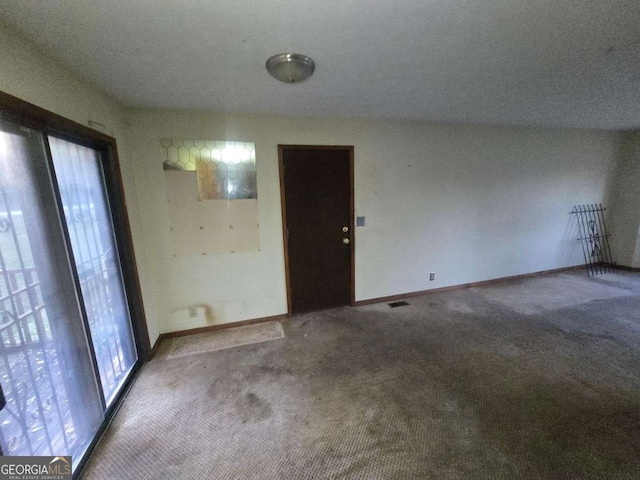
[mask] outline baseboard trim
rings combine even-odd
[[[615,269],[634,272],[640,272],[640,268],[636,267],[632,267],[614,264],[609,266],[613,267]]]
[[[196,328],[164,333],[160,334],[157,344],[163,339],[185,336],[227,329],[237,327],[261,323],[282,320],[288,318],[287,314],[281,314],[272,316],[256,318],[242,321],[219,324]]]
[[[395,301],[417,296],[421,296],[429,294],[440,293],[457,290],[484,286],[521,279],[541,276],[575,270],[584,269],[584,265],[566,267],[523,274],[513,276],[503,277],[487,280],[432,289],[405,293],[390,296],[380,297],[357,301],[354,304],[354,306],[361,306],[379,303]]]
[[[394,301],[431,294],[457,290],[491,285],[509,281],[570,271],[584,269],[584,265],[578,265],[576,266],[566,267],[492,279],[481,281],[444,287],[405,293],[356,301],[351,305],[355,307]],[[243,326],[273,321],[283,320],[288,318],[289,314],[282,314],[266,317],[262,317],[241,321],[164,333],[160,334],[151,351],[150,359],[155,356],[162,340],[169,338],[185,336]],[[612,267],[617,269],[636,272],[640,272],[640,268],[630,267],[619,265],[612,265]]]

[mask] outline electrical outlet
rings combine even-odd
[[[188,307],[189,318],[195,318],[198,316],[197,313],[197,308],[193,306],[189,306],[191,307]]]
[[[431,272],[429,278],[430,281],[434,281],[435,279],[435,273],[433,272]]]

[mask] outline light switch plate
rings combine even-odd
[[[356,225],[357,227],[361,227],[365,226],[365,217],[363,216],[357,216],[356,219]]]

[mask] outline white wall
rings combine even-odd
[[[622,142],[619,155],[620,160],[615,180],[613,196],[613,226],[612,245],[614,257],[618,264],[630,267],[640,268],[640,130],[621,134]]]
[[[276,144],[326,144],[355,145],[356,215],[366,215],[367,227],[356,229],[356,299],[359,300],[579,264],[583,258],[568,211],[574,203],[608,202],[607,191],[617,147],[617,134],[571,130],[520,129],[428,124],[415,122],[361,121],[208,114],[199,112],[133,111],[128,115],[129,127],[118,104],[41,51],[10,28],[0,22],[0,90],[86,125],[89,119],[108,126],[106,132],[117,139],[151,342],[164,332],[285,313],[286,307]],[[205,138],[254,141],[258,152],[261,252],[207,257],[173,258],[165,187],[158,142],[163,137]],[[624,263],[638,266],[640,253],[633,199],[638,176],[637,156],[627,155],[615,199],[624,212],[614,226],[624,233],[619,238],[632,238],[635,223],[635,243],[624,240],[618,248]],[[188,305],[202,305],[200,318],[190,320],[185,312]],[[436,271],[436,281],[428,282],[428,272]]]
[[[356,300],[360,300],[581,264],[583,260],[575,222],[568,213],[574,204],[606,202],[618,147],[618,134],[594,131],[526,129],[431,124],[414,122],[292,118],[177,111],[134,110],[129,113],[129,141],[141,211],[151,279],[164,332],[285,313],[286,305],[277,154],[277,144],[355,145],[355,214],[366,216],[366,227],[356,228]],[[261,252],[182,258],[173,258],[159,139],[165,137],[249,141],[256,142]],[[191,304],[209,307],[213,318],[189,319],[185,308]],[[436,272],[436,281],[428,282],[430,271]]]
[[[0,22],[0,90],[82,124],[87,125],[90,119],[106,126],[106,133],[116,138],[133,238],[139,273],[141,277],[150,340],[153,345],[159,334],[159,329],[154,308],[153,292],[145,286],[151,283],[146,274],[146,259],[135,190],[126,142],[125,131],[126,127],[122,108],[114,101],[94,88],[64,66],[41,51],[33,44],[9,27]]]

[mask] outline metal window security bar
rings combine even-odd
[[[604,214],[606,210],[601,204],[587,204],[574,206],[570,214],[576,216],[579,232],[579,237],[578,239],[581,243],[586,268],[588,276],[594,276],[600,274],[609,273],[613,271],[613,263],[609,242],[609,235],[607,231]]]

